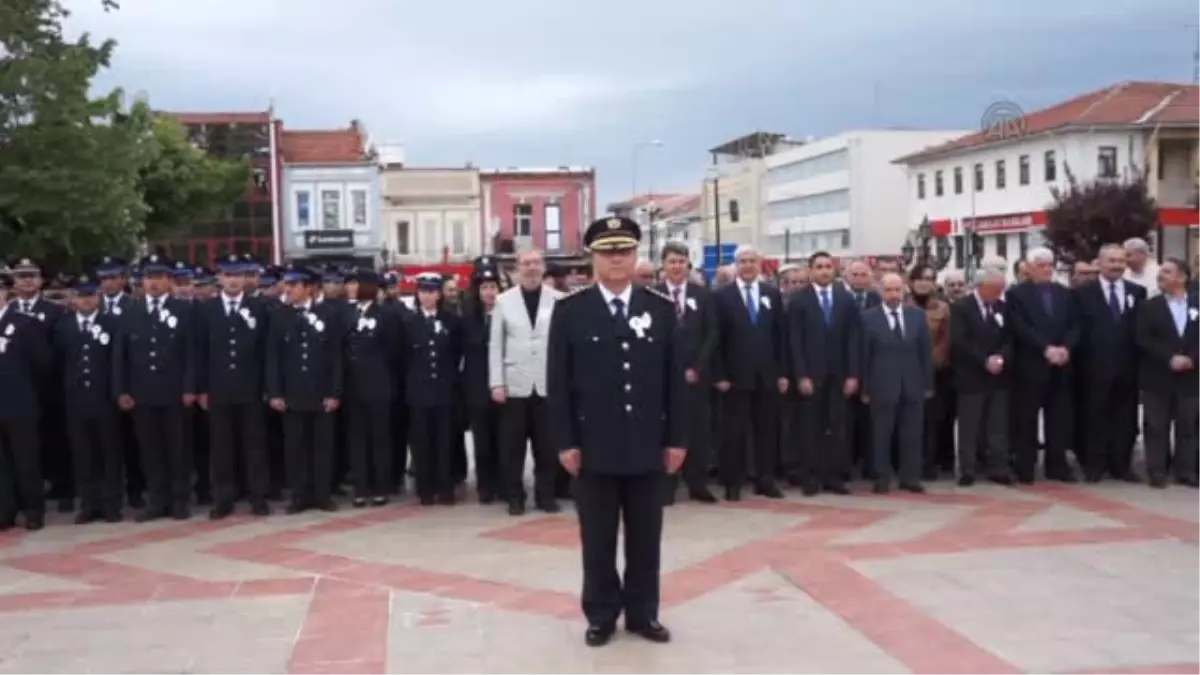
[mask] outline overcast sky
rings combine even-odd
[[[122,10],[105,15],[98,0],[66,0],[75,13],[69,26],[119,41],[113,66],[97,84],[146,92],[156,108],[193,111],[264,110],[271,103],[289,128],[338,127],[361,118],[374,141],[404,144],[409,165],[596,166],[601,200],[623,199],[632,190],[632,146],[640,141],[662,139],[664,147],[638,152],[638,191],[697,190],[711,146],[756,129],[818,137],[851,128],[873,126],[974,129],[990,102],[1009,99],[1029,111],[1128,78],[1191,82],[1199,19],[1196,0],[906,0],[674,0],[470,0],[121,0]]]

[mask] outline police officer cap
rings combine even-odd
[[[175,265],[165,255],[161,255],[157,253],[152,253],[142,258],[139,265],[142,275],[148,276],[158,274],[171,275]]]
[[[65,290],[72,287],[74,279],[71,275],[65,272],[59,272],[50,280],[47,286],[49,290]]]
[[[41,274],[41,269],[39,264],[31,258],[25,257],[21,257],[13,260],[10,264],[10,272],[15,275],[28,274]]]
[[[208,267],[198,266],[193,269],[193,284],[200,286],[207,286],[215,284],[216,281],[213,272]]]
[[[435,272],[424,272],[416,276],[416,285],[418,290],[423,290],[430,291],[434,290],[439,291],[443,289],[443,279],[442,275]]]
[[[194,271],[191,265],[183,261],[176,261],[172,272],[172,276],[177,279],[192,279],[194,276]]]
[[[400,276],[395,270],[389,270],[383,274],[382,283],[383,287],[388,288],[394,287],[398,285],[400,280]]]
[[[85,274],[81,274],[73,280],[71,287],[78,295],[91,295],[97,293],[99,289],[99,280],[95,277]]]
[[[104,256],[96,266],[94,272],[99,279],[121,277],[125,272],[126,262],[124,259],[114,256]]]
[[[284,270],[282,280],[286,283],[294,283],[313,284],[320,283],[322,277],[313,270],[305,267],[293,265],[290,265]]]
[[[247,273],[257,273],[262,271],[263,267],[261,260],[253,254],[248,252],[241,255],[241,259]]]
[[[277,266],[272,265],[270,266],[266,266],[260,274],[259,280],[261,285],[270,286],[274,285],[279,282],[281,274],[281,269]]]
[[[229,253],[218,262],[218,268],[221,273],[232,274],[239,274],[247,271],[248,265],[242,257],[234,253]]]
[[[343,271],[335,266],[331,265],[326,267],[322,275],[322,281],[325,283],[331,283],[340,284],[345,282],[345,275]]]
[[[471,278],[472,284],[479,284],[485,282],[499,282],[499,271],[493,266],[481,266],[475,268]]]
[[[592,222],[586,230],[584,238],[584,246],[593,251],[622,251],[637,248],[641,238],[641,230],[639,225],[630,218],[618,216],[610,216]]]
[[[377,272],[370,269],[361,268],[354,271],[354,279],[361,284],[366,284],[376,286],[380,286],[382,283],[382,276]]]
[[[475,258],[473,261],[473,270],[476,271],[486,268],[496,268],[498,264],[494,257],[488,255],[484,255]]]

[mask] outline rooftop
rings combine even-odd
[[[197,112],[161,111],[161,113],[175,118],[185,125],[214,124],[265,124],[271,122],[272,116],[271,111],[251,112]]]
[[[283,160],[288,164],[303,163],[340,163],[361,162],[367,159],[364,136],[360,127],[353,124],[349,128],[329,130],[309,130],[283,131],[281,142]]]
[[[533,176],[593,176],[595,171],[593,167],[564,165],[556,167],[519,167],[513,166],[501,168],[478,168],[481,178],[486,179],[490,177]]]
[[[1095,127],[1122,127],[1195,126],[1200,124],[1198,85],[1162,82],[1133,81],[1120,83],[1088,93],[1044,109],[1025,114],[1013,122],[1019,125],[1021,136],[1037,135],[1055,131]],[[989,129],[983,129],[942,144],[933,146],[895,160],[898,163],[910,164],[950,153],[963,151],[1003,142],[1012,139]]]
[[[760,131],[756,131],[743,136],[720,144],[710,149],[709,153],[721,155],[730,155],[742,157],[760,158],[773,154],[779,144],[792,143],[786,134]]]

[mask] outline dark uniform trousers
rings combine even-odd
[[[681,472],[683,480],[690,490],[701,490],[706,488],[713,457],[713,436],[705,432],[712,426],[712,408],[711,385],[702,381],[687,387],[687,408],[689,425],[704,431],[694,434],[689,441],[689,446],[684,465]],[[667,490],[673,493],[677,488],[680,476],[669,476],[664,482]]]
[[[353,400],[347,403],[345,413],[349,444],[351,475],[355,496],[359,498],[376,497],[385,497],[392,493],[394,478],[392,464],[393,445],[390,414],[391,402],[388,398],[371,400]]]
[[[1168,467],[1178,479],[1196,475],[1198,470],[1198,441],[1197,428],[1200,417],[1200,399],[1193,395],[1184,395],[1180,392],[1149,391],[1143,389],[1145,452],[1146,471],[1151,477],[1167,475]]]
[[[469,407],[470,422],[473,444],[477,491],[482,495],[508,497],[502,488],[501,471],[500,438],[503,412],[503,406],[490,401],[473,404]]]
[[[150,507],[160,509],[189,504],[191,497],[192,462],[185,439],[185,420],[190,419],[185,408],[180,404],[160,406],[152,406],[138,401],[133,410],[134,423],[140,450],[143,470],[147,480]]]
[[[90,415],[68,410],[67,433],[73,456],[76,490],[79,499],[81,512],[100,510],[112,513],[120,510],[122,499],[122,483],[124,472],[124,458],[120,442],[120,419],[114,406],[110,411],[93,411]]]
[[[822,381],[814,381],[812,395],[802,398],[801,409],[806,429],[810,435],[801,466],[801,480],[827,486],[842,483],[850,465],[848,454],[847,435],[849,428],[847,419],[850,402],[844,394],[844,378],[830,377]],[[864,465],[876,470],[872,454],[863,456]],[[869,409],[865,405],[862,410],[869,422]]]
[[[0,521],[11,520],[17,509],[17,498],[27,515],[40,514],[44,511],[43,488],[37,417],[9,415],[0,415]],[[10,487],[15,485],[15,491]]]
[[[783,398],[772,383],[761,384],[753,390],[743,390],[731,389],[724,394],[724,435],[720,460],[722,481],[726,487],[740,487],[747,479],[747,463],[752,463],[753,476],[756,481],[769,483],[774,480],[777,468],[779,411]]]
[[[391,425],[390,436],[392,443],[392,451],[390,465],[392,469],[392,481],[393,491],[399,494],[404,493],[407,476],[409,457],[409,409],[407,404],[405,390],[402,388],[397,390],[390,404],[390,411]]]
[[[194,486],[197,501],[202,504],[212,499],[211,451],[210,414],[197,406],[191,410],[192,423],[191,429],[193,468],[195,473]]]
[[[454,422],[454,404],[443,405],[421,406],[413,405],[409,407],[409,431],[413,457],[413,469],[417,494],[421,498],[430,498],[440,495],[453,493],[454,483],[451,463],[453,447],[452,434]]]
[[[266,446],[265,413],[263,405],[256,403],[211,405],[208,414],[210,425],[210,437],[213,450],[210,455],[211,479],[215,501],[219,503],[231,503],[237,498],[239,490],[238,472],[240,457],[244,473],[246,492],[251,499],[261,500],[266,498],[270,485],[268,460]]]
[[[526,496],[523,482],[527,442],[531,445],[534,462],[534,499],[540,504],[555,499],[558,462],[546,440],[545,400],[541,395],[534,394],[527,397],[509,397],[501,414],[500,428],[502,489],[508,500],[524,501]]]
[[[309,503],[322,504],[329,499],[332,482],[336,425],[335,414],[321,411],[288,409],[283,415],[283,428],[287,476],[292,502],[300,504]]]
[[[265,423],[265,441],[267,446],[269,473],[269,493],[273,499],[278,497],[286,481],[286,466],[283,433],[283,414],[268,408],[266,412]]]

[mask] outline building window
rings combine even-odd
[[[955,167],[953,171],[953,180],[954,194],[962,194],[963,190],[963,176],[961,167]]]
[[[395,253],[398,255],[409,255],[411,252],[411,226],[409,221],[402,220],[396,222],[395,228],[395,243],[396,249]]]
[[[451,249],[454,254],[461,254],[465,253],[465,222],[461,220],[455,220],[451,222]]]
[[[842,189],[783,200],[771,203],[767,206],[767,216],[772,220],[778,220],[846,211],[849,209],[849,190]],[[736,202],[730,201],[731,221],[734,210]]]
[[[974,166],[974,178],[973,183],[975,192],[980,192],[984,190],[984,169],[982,163],[976,163]]]
[[[368,225],[367,210],[367,191],[364,189],[354,189],[350,191],[351,200],[352,226],[357,229],[366,229]]]
[[[925,199],[925,195],[926,191],[925,186],[925,174],[921,173],[917,175],[917,199]]]
[[[562,250],[562,236],[561,205],[557,204],[546,204],[545,209],[545,250],[551,252],[556,252]]]
[[[1103,146],[1098,149],[1098,176],[1102,178],[1115,178],[1117,175],[1117,148],[1113,146]]]
[[[311,192],[306,190],[295,192],[296,222],[297,229],[303,230],[312,227],[311,204]]]
[[[995,180],[997,189],[1006,189],[1006,161],[1002,159],[995,162],[995,166],[996,176]]]
[[[841,230],[841,249],[849,249],[851,245],[851,234],[849,229]]]
[[[776,167],[768,171],[768,181],[770,185],[779,185],[808,179],[819,176],[842,171],[847,171],[849,167],[849,150],[844,148],[835,151],[812,157]]]
[[[1028,155],[1022,155],[1019,157],[1018,170],[1019,185],[1024,186],[1029,185],[1030,181],[1030,159]]]
[[[336,190],[321,190],[321,198],[322,216],[321,225],[322,229],[331,230],[335,230],[340,229],[341,224],[340,219],[341,212],[340,191]]]
[[[740,208],[738,200],[730,200],[728,204],[729,212],[729,218],[731,223],[737,223],[740,219]]]
[[[428,219],[424,221],[422,228],[420,245],[423,256],[429,261],[433,261],[439,259],[441,255],[442,242],[439,236],[439,221],[436,219]]]
[[[1007,258],[1007,254],[1008,234],[1001,233],[996,238],[996,251],[995,255],[1003,258]]]
[[[965,267],[964,262],[964,235],[954,235],[952,238],[954,265],[957,269],[962,269]]]
[[[532,235],[533,221],[533,209],[531,205],[527,204],[515,204],[513,207],[513,232],[515,237],[527,237]]]
[[[1057,165],[1055,151],[1051,150],[1044,153],[1044,178],[1045,182],[1052,182],[1056,181]]]
[[[944,179],[942,170],[935,171],[935,184],[934,188],[936,197],[942,197],[944,193]]]

